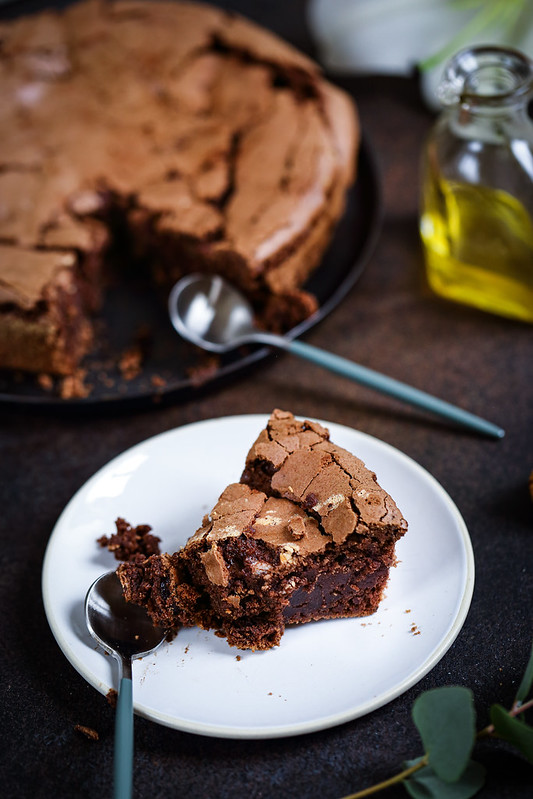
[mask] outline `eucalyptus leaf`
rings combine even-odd
[[[431,766],[437,776],[446,782],[453,782],[458,780],[468,764],[475,739],[475,712],[472,692],[467,688],[459,686],[445,686],[424,692],[418,697],[413,706],[412,714],[413,720],[421,736]]]
[[[416,772],[404,782],[405,789],[413,799],[470,799],[483,787],[486,771],[484,767],[474,761],[470,761],[459,779],[452,783],[441,780],[429,765]],[[406,764],[407,767],[416,761]]]
[[[533,728],[522,721],[511,716],[505,708],[498,704],[491,706],[490,716],[496,732],[499,736],[516,747],[526,758],[533,765]]]
[[[521,682],[516,695],[515,702],[523,703],[527,698],[533,684],[533,642],[532,644],[531,651],[529,660]]]

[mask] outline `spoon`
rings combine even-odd
[[[298,340],[293,340],[258,329],[255,325],[253,311],[246,298],[233,286],[218,275],[191,274],[178,281],[171,290],[168,303],[171,322],[181,336],[203,349],[217,353],[223,353],[248,343],[262,344],[282,349],[312,362],[361,384],[452,421],[458,424],[494,438],[502,438],[505,434],[503,429],[469,412],[415,388],[356,363]]]
[[[90,633],[104,650],[116,658],[120,667],[115,729],[114,788],[115,799],[130,799],[132,791],[133,756],[132,659],[141,657],[150,653],[161,644],[165,637],[165,632],[154,626],[145,609],[125,601],[120,581],[115,572],[109,572],[99,577],[90,587],[85,600],[85,613],[87,626]]]

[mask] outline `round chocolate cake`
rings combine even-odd
[[[199,3],[85,0],[58,12],[48,11],[1,24],[0,207],[0,367],[61,374],[71,373],[91,346],[91,315],[98,309],[117,245],[127,250],[131,262],[144,264],[153,283],[166,288],[187,271],[208,271],[221,273],[247,293],[263,326],[284,331],[315,311],[317,301],[301,287],[321,259],[344,207],[346,191],[353,181],[359,136],[356,112],[350,98],[325,80],[313,62],[270,33],[235,15]]]

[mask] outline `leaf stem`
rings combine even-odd
[[[515,702],[509,712],[509,716],[515,717],[533,707],[533,699],[532,699],[525,703]],[[494,724],[489,724],[477,733],[476,738],[479,740],[494,735],[495,729]]]
[[[417,763],[392,777],[384,781],[361,791],[343,797],[343,799],[362,799],[373,794],[385,789],[406,779],[412,774],[424,767],[428,764],[428,756],[425,755],[419,759]]]

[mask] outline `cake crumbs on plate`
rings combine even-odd
[[[51,375],[46,373],[39,373],[36,378],[38,384],[44,391],[49,392],[53,390],[54,386],[54,381]]]
[[[85,369],[78,369],[72,374],[61,379],[59,388],[59,392],[61,399],[84,399],[88,397],[92,390],[92,386],[84,383],[87,373]]]
[[[120,517],[115,520],[116,532],[109,536],[104,535],[97,539],[97,543],[102,547],[107,549],[114,554],[116,559],[120,561],[130,561],[143,560],[153,554],[160,554],[159,543],[161,539],[151,533],[152,528],[148,525],[133,526]]]
[[[134,345],[122,352],[118,366],[123,379],[130,381],[139,376],[142,370],[143,354],[140,347],[138,345]]]
[[[155,388],[161,388],[161,389],[165,388],[167,384],[167,380],[163,377],[154,373],[150,378],[150,384]]]

